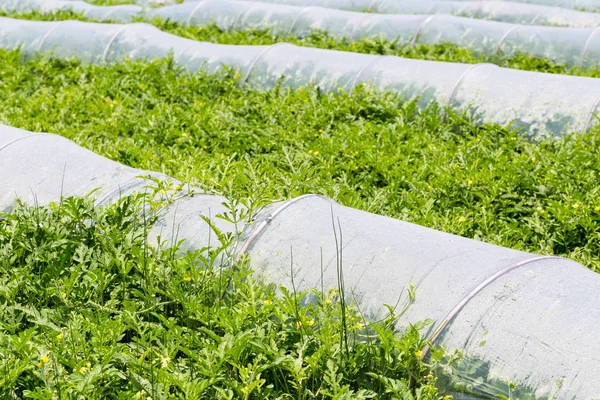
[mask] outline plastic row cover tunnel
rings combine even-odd
[[[261,0],[265,2],[306,7],[314,6],[351,11],[391,14],[452,14],[461,16],[523,24],[547,25],[579,27],[596,27],[600,26],[598,22],[599,14],[551,6],[554,4],[545,5],[527,4],[496,0],[482,1],[416,0],[278,0]],[[184,3],[198,3],[198,0],[185,0]]]
[[[531,4],[557,6],[565,8],[580,9],[585,9],[596,10],[600,9],[600,0],[503,0],[509,2]],[[483,1],[481,0],[460,0],[463,1]]]
[[[309,35],[315,29],[325,30],[331,37],[355,39],[377,36],[382,36],[406,45],[451,43],[486,54],[512,54],[521,53],[545,58],[557,63],[587,68],[596,66],[600,60],[600,30],[592,28],[576,28],[529,26],[465,18],[447,15],[402,15],[368,14],[316,7],[305,8],[267,3],[226,0],[205,0],[200,2],[149,9],[143,13],[148,17],[160,17],[188,25],[204,25],[214,21],[222,30],[235,30],[268,28],[277,34],[293,34],[300,37]],[[71,7],[92,18],[115,20],[121,22],[129,22],[133,16],[140,15],[142,8],[138,6],[99,7],[76,2],[77,7]],[[22,11],[31,9],[54,10],[69,8],[70,2],[65,6],[65,1],[23,0],[0,0],[0,10],[11,11]]]
[[[594,116],[600,103],[600,79],[546,74],[505,69],[489,64],[473,65],[435,62],[298,47],[283,43],[270,46],[234,46],[197,42],[165,33],[147,24],[101,24],[73,21],[51,22],[28,21],[0,18],[0,48],[11,49],[20,47],[25,54],[53,51],[55,57],[76,57],[85,62],[99,63],[121,60],[126,57],[143,59],[173,55],[175,62],[193,72],[202,69],[213,74],[225,65],[237,68],[242,74],[242,80],[259,89],[270,89],[279,83],[292,88],[316,84],[323,91],[336,91],[340,89],[351,93],[359,84],[368,83],[377,88],[398,93],[403,99],[418,98],[420,106],[425,107],[434,102],[468,113],[475,123],[496,123],[520,129],[531,136],[556,135],[585,131],[598,123]]]
[[[464,351],[465,358],[444,380],[445,389],[483,397],[509,396],[508,381],[516,383],[520,391],[511,396],[533,395],[543,398],[590,398],[600,396],[600,388],[595,384],[600,362],[595,356],[600,350],[597,332],[600,327],[600,276],[572,261],[556,257],[541,257],[443,233],[416,225],[344,207],[323,196],[309,195],[287,201],[274,203],[259,211],[256,218],[244,226],[233,251],[249,254],[252,268],[272,283],[291,286],[290,248],[293,252],[294,281],[299,290],[337,287],[338,265],[341,258],[347,296],[356,301],[367,318],[373,320],[386,316],[385,304],[394,305],[404,301],[404,293],[411,284],[415,284],[416,296],[397,325],[398,329],[431,317],[435,322],[425,334],[434,344]],[[0,210],[9,211],[17,199],[42,204],[59,200],[61,196],[86,195],[94,189],[98,204],[106,204],[147,184],[140,176],[151,173],[129,168],[96,155],[57,135],[36,134],[0,125]],[[208,244],[210,232],[200,216],[212,217],[223,231],[234,232],[234,227],[214,216],[224,211],[223,198],[205,194],[180,197],[163,211],[149,234],[149,242],[156,246],[156,236],[169,243],[183,239],[185,249],[200,249]]]

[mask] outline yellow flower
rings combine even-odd
[[[421,358],[423,354],[421,350],[419,350],[415,352],[415,355],[419,358]]]
[[[331,303],[331,299],[327,298],[325,300],[325,304],[330,305],[331,305],[332,301]]]
[[[315,321],[311,319],[310,318],[307,322],[307,325],[312,327],[315,323]]]
[[[38,368],[42,368],[43,364],[40,362],[39,362],[36,364]]]
[[[185,274],[183,279],[186,281],[191,281],[191,279],[192,279],[190,275],[186,274]]]
[[[56,334],[56,338],[59,342],[60,341],[64,338],[64,334],[62,332],[60,333],[57,335]]]
[[[595,211],[600,211],[600,206],[597,206],[593,209],[595,209]]]
[[[575,203],[575,205],[574,203],[572,207],[574,208],[578,208],[579,207],[579,203]]]
[[[40,356],[40,361],[44,364],[48,363],[49,361],[49,357],[47,355],[44,355]]]
[[[459,222],[465,222],[466,220],[467,219],[463,216],[462,215],[459,219]]]
[[[86,373],[88,369],[86,367],[82,367],[79,369],[79,373],[81,374],[85,374]]]
[[[355,329],[361,329],[365,326],[360,322],[357,322],[354,326]]]
[[[267,305],[273,304],[272,303],[272,301],[268,299],[266,300],[264,300],[264,304]]]
[[[139,391],[135,394],[135,398],[137,399],[141,399],[145,392],[143,391]]]
[[[473,183],[473,181],[472,180],[468,180],[468,185],[472,185]]]

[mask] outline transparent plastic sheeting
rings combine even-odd
[[[275,15],[286,14],[292,9],[287,7],[301,7],[301,10],[296,9],[298,20],[306,24],[315,13],[324,13],[327,18],[334,19],[332,12],[315,7],[321,6],[330,10],[335,9],[354,11],[363,11],[364,7],[350,1],[334,4],[324,1],[314,1],[308,6],[302,6],[302,1],[288,1],[288,4],[274,4],[277,0],[264,0],[260,2],[244,0],[235,1],[225,0],[217,7],[214,0],[205,0],[190,2],[181,5],[167,6],[159,8],[144,8],[134,5],[106,6],[96,6],[79,1],[67,0],[3,0],[0,9],[7,11],[29,11],[35,9],[50,11],[62,9],[72,9],[77,12],[81,12],[89,18],[103,20],[110,19],[123,22],[129,22],[130,18],[143,11],[145,16],[169,18],[178,22],[193,24],[204,23],[219,10],[223,19],[216,18],[216,23],[223,23],[234,14],[240,16],[234,25],[237,30],[251,26],[260,28],[265,27],[259,23],[273,23],[275,18],[261,15],[265,13]],[[378,13],[413,15],[428,15],[443,14],[527,25],[549,25],[554,26],[592,28],[600,27],[600,13],[583,12],[555,7],[521,4],[517,6],[513,3],[498,1],[483,1],[479,2],[457,1],[404,0],[379,6]],[[380,26],[385,18],[376,14],[363,15],[362,18],[367,18],[365,22],[351,21],[367,27],[369,22]],[[389,28],[378,26],[386,32]],[[272,4],[269,9],[265,4]],[[323,20],[317,19],[315,23]]]
[[[600,14],[569,9],[548,5],[526,4],[507,1],[457,1],[435,0],[261,0],[265,2],[306,7],[315,6],[352,11],[392,14],[451,14],[468,17],[523,24],[547,25],[579,27],[598,27]],[[185,0],[184,3],[199,3],[199,0]]]
[[[235,46],[199,42],[164,33],[149,24],[102,24],[73,21],[45,22],[0,18],[0,48],[12,49],[20,47],[25,54],[53,51],[54,57],[76,57],[85,62],[99,63],[120,60],[126,57],[137,59],[173,56],[175,62],[193,72],[202,68],[210,74],[222,69],[224,65],[236,68],[242,73],[242,80],[259,89],[271,89],[278,83],[293,88],[315,84],[323,91],[343,90],[350,93],[357,85],[368,83],[379,89],[395,92],[405,99],[418,97],[420,106],[425,107],[433,101],[470,115],[475,123],[496,123],[519,128],[528,135],[563,135],[567,133],[585,131],[597,123],[595,116],[600,102],[600,79],[538,73],[506,69],[489,64],[472,65],[415,60],[389,56],[385,57],[300,47],[282,43],[271,46]]]
[[[508,54],[521,53],[549,59],[553,62],[574,66],[590,67],[596,66],[600,60],[600,29],[529,26],[443,15],[401,15],[367,14],[315,7],[304,8],[264,3],[229,0],[205,0],[201,2],[145,10],[146,17],[160,17],[184,24],[204,25],[214,21],[222,30],[233,30],[269,28],[275,33],[306,36],[314,29],[326,30],[331,37],[357,39],[379,35],[406,45],[451,43],[487,54],[503,53]],[[0,10],[11,11],[23,11],[31,9],[56,10],[71,6],[74,10],[83,12],[86,16],[101,20],[110,19],[127,23],[133,16],[140,15],[142,8],[138,6],[124,6],[102,7],[70,2],[65,6],[65,1],[23,0],[0,0]]]
[[[600,9],[600,0],[502,0],[504,1],[516,3],[532,4],[550,6],[557,6],[563,8],[596,10]],[[481,0],[460,0],[463,1],[483,1]]]
[[[337,288],[337,261],[343,258],[343,275],[348,298],[356,301],[366,317],[373,321],[386,315],[384,304],[405,304],[407,287],[414,283],[417,296],[397,324],[398,328],[430,318],[435,321],[425,335],[448,349],[458,348],[466,354],[464,360],[448,377],[445,388],[454,391],[468,389],[470,395],[485,397],[534,395],[543,398],[590,399],[600,395],[597,379],[600,349],[597,333],[600,326],[600,276],[572,261],[556,257],[541,257],[439,232],[416,225],[344,207],[323,196],[307,195],[288,201],[274,203],[261,210],[251,225],[240,226],[242,232],[232,252],[249,254],[252,267],[270,282],[291,287],[291,268],[297,290]],[[57,135],[32,133],[0,125],[0,210],[9,211],[17,199],[42,204],[59,200],[60,196],[85,195],[99,188],[94,194],[98,204],[106,204],[149,184],[139,176],[151,174],[159,178],[163,175],[129,168],[99,156]],[[203,194],[178,199],[166,208],[149,234],[149,242],[156,245],[156,234],[169,244],[183,239],[186,249],[200,249],[209,244],[210,229],[200,216],[212,218],[225,232],[235,232],[234,227],[214,216],[225,211],[222,197]],[[515,382],[520,391],[508,393],[507,381]]]

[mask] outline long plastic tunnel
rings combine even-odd
[[[271,46],[243,46],[221,45],[194,41],[165,33],[147,24],[102,24],[73,21],[50,22],[30,21],[0,18],[0,49],[20,49],[25,54],[53,52],[56,57],[75,57],[85,62],[99,63],[121,60],[125,58],[162,58],[173,54],[175,62],[193,72],[202,69],[212,73],[221,69],[225,65],[236,68],[242,73],[242,81],[261,89],[273,88],[279,81],[283,86],[293,87],[316,85],[324,92],[342,90],[350,93],[359,85],[368,83],[379,89],[395,92],[405,99],[418,98],[420,106],[425,107],[434,102],[470,115],[474,123],[495,123],[520,129],[529,136],[548,135],[562,135],[573,132],[583,132],[598,124],[595,115],[600,104],[600,79],[548,74],[505,69],[489,64],[464,64],[435,62],[307,48],[282,43]]]
[[[556,6],[564,8],[597,10],[600,9],[600,0],[504,0],[504,1],[523,4],[532,4],[545,5]],[[460,0],[463,1],[483,1],[481,0]]]
[[[213,22],[222,30],[243,30],[269,28],[276,34],[292,34],[300,37],[307,36],[315,29],[326,30],[331,37],[355,39],[382,36],[405,45],[452,43],[460,47],[469,48],[483,54],[524,54],[547,59],[556,63],[587,68],[598,65],[600,58],[600,36],[595,28],[573,28],[518,25],[493,21],[485,21],[447,15],[401,15],[369,14],[314,7],[299,7],[256,2],[248,2],[233,0],[211,0],[144,10],[138,6],[122,6],[102,7],[76,2],[32,0],[0,0],[0,10],[11,11],[25,11],[33,9],[48,11],[68,8],[83,12],[86,16],[100,20],[110,19],[120,22],[128,22],[143,12],[147,18],[160,17],[186,25],[203,25]]]
[[[203,0],[156,8],[148,8],[136,5],[97,6],[80,1],[62,0],[1,0],[0,9],[6,12],[28,12],[34,10],[49,12],[68,9],[82,13],[87,17],[102,21],[109,19],[121,22],[129,22],[132,16],[160,17],[169,18],[177,22],[189,24],[204,24],[218,10],[226,21],[233,14],[240,16],[235,28],[244,28],[251,24],[256,24],[266,17],[268,22],[275,22],[274,18],[261,14],[271,12],[275,15],[288,13],[293,9],[297,12],[296,16],[306,24],[316,12],[325,13],[327,18],[332,18],[333,10],[366,11],[360,5],[354,6],[352,2],[346,2],[342,5],[318,2],[314,5],[303,6],[301,1],[283,4],[274,3],[270,0],[255,1],[241,0],[228,0],[217,2],[220,6],[216,6],[214,0]],[[600,14],[554,7],[523,4],[517,5],[500,1],[484,1],[480,2],[432,0],[404,0],[381,7],[373,12],[403,15],[450,15],[526,25],[544,25],[560,27],[600,28]],[[374,23],[387,19],[376,13],[362,16]],[[221,19],[217,18],[216,23],[222,23]],[[359,23],[366,25],[367,21]],[[323,10],[317,7],[328,8]]]
[[[274,203],[260,210],[255,220],[245,226],[235,246],[235,251],[249,254],[252,268],[270,282],[291,286],[291,248],[295,283],[299,290],[338,287],[337,268],[341,258],[347,296],[356,301],[367,318],[373,320],[386,316],[385,304],[395,305],[406,300],[406,289],[414,283],[416,297],[398,324],[398,328],[430,318],[436,321],[426,335],[435,344],[450,350],[457,348],[465,353],[463,361],[448,377],[444,389],[480,397],[535,395],[540,398],[588,399],[600,396],[597,374],[600,369],[598,331],[600,327],[600,276],[577,263],[563,258],[537,256],[451,235],[401,221],[347,208],[321,196],[307,195],[287,201]],[[85,195],[93,190],[98,204],[105,204],[148,185],[148,181],[139,177],[151,173],[130,168],[103,158],[57,135],[37,134],[0,125],[0,210],[9,211],[17,198],[30,203],[43,204],[59,200],[60,196]],[[169,205],[149,233],[149,242],[156,243],[157,234],[168,243],[183,239],[186,249],[200,249],[209,243],[209,229],[200,216],[210,217],[225,231],[234,232],[233,226],[214,216],[224,211],[223,198],[204,194],[183,197]],[[513,381],[519,389],[516,393],[506,385]]]
[[[290,5],[306,7],[314,6],[351,11],[392,14],[452,14],[466,17],[495,20],[499,21],[523,24],[547,25],[579,27],[597,27],[599,14],[561,7],[557,7],[553,0],[542,5],[493,0],[475,1],[425,0],[282,0],[261,0],[269,3]],[[198,0],[185,0],[184,3],[198,3]]]

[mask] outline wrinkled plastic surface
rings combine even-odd
[[[433,101],[473,115],[477,123],[495,123],[517,127],[530,136],[557,135],[585,131],[598,122],[593,116],[597,111],[600,98],[600,79],[538,73],[505,69],[490,65],[472,65],[415,60],[300,47],[284,43],[268,46],[234,46],[199,42],[164,33],[149,24],[103,24],[74,21],[50,22],[29,21],[0,18],[0,47],[12,49],[22,46],[26,55],[36,52],[50,52],[59,57],[76,57],[94,63],[116,61],[126,58],[143,59],[168,57],[171,53],[177,63],[193,72],[202,68],[213,74],[227,66],[238,69],[242,75],[242,80],[260,89],[270,89],[279,82],[293,88],[315,84],[325,91],[343,90],[351,93],[358,84],[369,83],[380,89],[393,91],[405,99],[419,98],[420,105],[425,107]]]
[[[263,2],[307,7],[314,6],[351,11],[368,11],[373,13],[392,14],[451,14],[466,17],[486,19],[520,24],[564,26],[573,27],[600,27],[600,13],[579,11],[575,9],[556,7],[553,0],[544,5],[520,3],[516,4],[510,1],[500,1],[496,0],[478,1],[415,0],[294,0],[262,0]],[[197,0],[185,0],[184,3],[197,3]]]
[[[407,311],[398,321],[398,328],[430,318],[434,321],[426,335],[442,329],[436,343],[450,349],[459,348],[466,354],[462,364],[449,373],[443,388],[452,391],[466,391],[474,397],[520,396],[534,395],[540,398],[598,398],[600,388],[595,384],[600,363],[596,356],[600,351],[597,333],[600,326],[600,276],[572,261],[556,257],[541,257],[447,234],[405,222],[344,207],[323,196],[311,195],[265,206],[242,234],[234,247],[249,254],[253,268],[268,281],[290,287],[292,270],[297,290],[338,288],[339,265],[343,272],[347,299],[357,302],[366,319],[375,320],[387,315],[386,303],[401,310],[407,301],[406,291],[413,283],[416,295]],[[92,190],[98,204],[105,204],[133,191],[143,190],[147,182],[139,175],[165,176],[127,167],[98,156],[57,135],[36,134],[0,125],[0,210],[11,210],[16,198],[41,204],[59,200],[62,195],[86,195]],[[201,249],[214,239],[201,216],[210,217],[225,231],[233,232],[233,226],[213,217],[224,211],[223,198],[204,194],[177,199],[164,210],[149,234],[149,242],[168,244],[184,239],[184,249]],[[515,382],[520,392],[509,391],[507,382]]]
[[[87,5],[86,15],[106,19],[128,22],[135,16],[159,17],[188,25],[204,25],[214,21],[222,30],[271,29],[275,34],[306,36],[316,29],[324,30],[334,38],[358,39],[368,37],[381,37],[406,45],[451,43],[485,54],[515,54],[520,53],[547,59],[553,62],[571,66],[594,67],[600,60],[600,29],[532,26],[526,26],[493,21],[488,21],[445,15],[395,15],[359,13],[319,7],[301,7],[231,0],[205,0],[195,3],[190,3],[145,10],[138,6],[128,7],[124,6],[102,7]],[[51,3],[40,0],[0,0],[0,10],[26,10],[38,4],[44,4],[44,9],[49,11]],[[65,2],[58,0],[55,9],[63,9]]]
[[[513,6],[518,7],[522,4],[532,4],[550,6],[555,6],[563,8],[579,9],[596,10],[600,10],[600,0],[503,0],[505,1],[515,3],[519,3]],[[460,0],[463,1],[483,1],[481,0]]]
[[[362,30],[372,24],[386,35],[389,29],[400,29],[399,24],[405,21],[385,18],[385,15],[369,14],[368,21],[361,22],[362,17],[351,18],[342,14],[331,13],[332,9],[358,12],[367,10],[362,3],[345,2],[335,3],[330,1],[318,0],[308,2],[301,0],[289,0],[284,3],[277,0],[263,0],[259,2],[248,0],[204,0],[153,8],[134,5],[96,6],[79,1],[63,0],[1,0],[0,10],[25,12],[33,10],[50,11],[69,9],[82,13],[87,17],[99,20],[114,20],[120,22],[130,22],[132,17],[140,15],[167,18],[184,24],[201,25],[213,21],[225,29],[238,29],[271,27],[277,32],[286,33],[290,26],[298,25],[293,32],[300,35],[306,24],[318,24],[322,18],[330,26],[331,33],[335,35],[333,20],[338,19],[343,26],[345,19],[350,19],[349,24],[355,26]],[[546,25],[558,27],[568,27],[595,28],[600,27],[600,13],[585,12],[556,7],[531,4],[518,4],[500,1],[464,1],[424,0],[380,1],[374,2],[372,12],[385,14],[424,15],[443,14],[527,25]],[[387,28],[381,25],[386,23],[395,25]],[[293,7],[302,7],[301,11]]]
[[[38,134],[0,125],[0,211],[11,211],[17,198],[29,204],[46,204],[59,201],[62,196],[85,196],[92,192],[97,204],[101,205],[111,203],[128,194],[135,192],[143,192],[154,184],[145,177],[150,176],[161,179],[168,179],[164,174],[135,169],[109,160],[93,153],[60,136],[48,134]],[[186,197],[163,210],[161,215],[149,233],[149,241],[156,245],[158,236],[165,243],[172,246],[182,238],[187,239],[183,248],[201,248],[211,243],[216,243],[217,239],[200,216],[210,217],[216,225],[225,230],[231,230],[229,224],[213,217],[225,211],[222,197],[198,193],[191,197]],[[178,184],[178,180],[170,179],[174,184]]]

